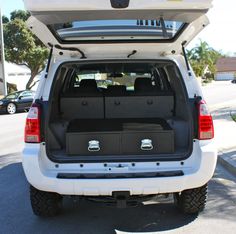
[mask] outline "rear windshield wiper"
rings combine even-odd
[[[167,30],[166,29],[165,22],[162,16],[160,19],[160,23],[162,28],[163,36],[164,38],[168,38]]]

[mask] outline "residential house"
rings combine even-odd
[[[218,59],[217,63],[216,64],[216,69],[217,71],[215,76],[215,80],[219,81],[228,80],[232,80],[236,78],[236,57],[225,57],[227,58],[222,58]]]

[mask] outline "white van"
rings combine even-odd
[[[213,139],[214,135],[213,122],[194,74],[187,60],[185,48],[188,44],[209,22],[205,15],[211,6],[211,0],[152,0],[148,1],[144,0],[42,0],[38,1],[24,0],[26,9],[32,14],[27,23],[32,32],[50,49],[50,55],[45,74],[41,79],[34,102],[28,114],[25,131],[25,146],[23,154],[23,165],[26,176],[30,184],[30,196],[33,212],[39,216],[52,216],[59,213],[64,195],[74,195],[103,201],[107,200],[116,202],[118,207],[124,207],[131,201],[142,201],[160,194],[173,194],[177,205],[183,212],[192,214],[202,211],[205,206],[207,195],[207,183],[212,177],[216,166],[217,154]]]

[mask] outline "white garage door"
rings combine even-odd
[[[217,73],[216,76],[216,80],[230,80],[234,79],[234,73]]]

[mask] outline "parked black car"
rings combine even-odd
[[[230,82],[232,83],[236,83],[236,79],[234,79]]]
[[[0,100],[0,112],[2,112],[10,114],[14,114],[18,111],[22,111],[30,109],[35,93],[34,91],[28,90],[24,90],[22,91],[14,92],[10,94],[9,94]]]

